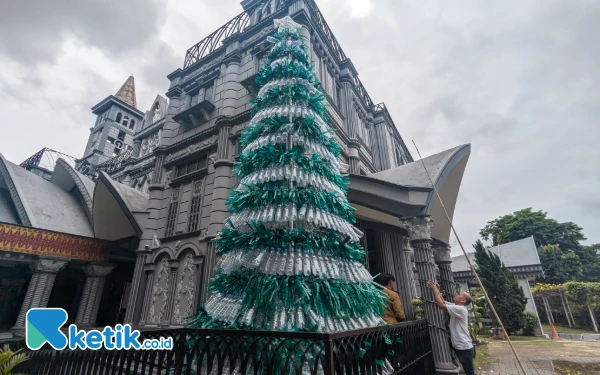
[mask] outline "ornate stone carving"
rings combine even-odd
[[[169,184],[171,182],[172,178],[172,170],[170,170],[165,173],[165,184]]]
[[[112,265],[88,264],[90,265],[83,266],[82,268],[87,277],[105,277],[116,267]]]
[[[275,19],[274,22],[275,27],[277,28],[279,32],[280,32],[285,29],[292,30],[298,30],[303,27],[301,26],[303,25],[296,23],[289,15],[281,19]]]
[[[433,252],[434,260],[436,264],[448,263],[452,263],[451,256],[451,252],[450,248],[446,247],[440,247],[433,247]]]
[[[217,158],[217,154],[215,153],[214,153],[209,156],[209,162],[210,160],[211,164],[214,164],[215,163]]]
[[[161,247],[161,243],[156,234],[157,233],[154,233],[152,238],[151,247],[153,249],[159,248]]]
[[[169,154],[166,158],[166,162],[169,162],[173,160],[178,159],[189,154],[212,145],[216,143],[218,139],[218,135],[214,135],[210,138],[195,144],[189,146],[182,150]]]
[[[230,135],[235,135],[242,132],[248,125],[250,123],[243,123],[245,124],[240,124],[233,126],[230,130]]]
[[[180,249],[181,245],[181,241],[177,241],[174,247],[175,251],[178,251]]]
[[[154,284],[152,292],[152,296],[150,305],[149,322],[158,325],[161,323],[166,312],[166,306],[168,301],[169,283],[170,270],[167,257],[163,257],[157,267],[157,270],[155,271]]]
[[[57,273],[61,270],[68,264],[68,260],[41,259],[39,259],[31,265],[31,269],[33,273],[40,272],[53,273]]]
[[[201,240],[205,239],[208,235],[208,230],[206,228],[201,230],[199,236],[199,240]]]
[[[405,221],[407,230],[408,230],[411,241],[420,240],[431,240],[431,230],[433,223],[433,219],[427,216],[428,217],[415,217],[411,219]]]
[[[174,311],[175,323],[179,324],[183,324],[185,318],[191,316],[193,312],[192,310],[194,305],[195,289],[195,281],[196,267],[192,253],[188,253],[185,257],[179,271],[179,278],[176,290],[176,296],[174,306]]]
[[[141,145],[140,157],[143,157],[153,152],[154,149],[159,145],[160,141],[159,132],[156,132],[148,137],[143,139]]]

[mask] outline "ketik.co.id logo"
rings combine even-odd
[[[139,340],[140,332],[132,329],[128,324],[123,325],[119,324],[114,327],[105,327],[102,331],[96,330],[85,331],[77,329],[76,325],[71,324],[68,328],[68,336],[63,333],[61,329],[68,319],[68,314],[64,309],[56,308],[35,308],[29,310],[26,316],[26,344],[30,350],[38,350],[46,343],[56,350],[64,350],[67,346],[71,349],[86,349],[97,350],[103,347],[110,350],[115,349],[154,350],[171,350],[173,346],[173,338],[146,339],[141,344]]]

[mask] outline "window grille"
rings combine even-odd
[[[177,220],[179,204],[180,187],[176,187],[178,188],[173,188],[171,196],[171,200],[168,208],[168,212],[166,225],[165,232],[165,237],[173,236],[175,229]]]
[[[190,215],[188,223],[188,232],[196,231],[199,229],[201,208],[202,197],[203,189],[203,180],[196,180],[193,185],[192,198],[190,208]]]

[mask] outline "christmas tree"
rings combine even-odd
[[[306,46],[298,33],[299,26],[289,17],[275,21],[278,31],[268,39],[274,44],[257,78],[260,89],[253,103],[253,118],[240,139],[242,150],[239,162],[234,171],[240,179],[239,187],[233,189],[228,202],[231,215],[214,241],[220,259],[215,275],[208,288],[212,295],[190,325],[197,328],[230,328],[260,330],[335,332],[376,326],[383,323],[380,317],[385,297],[363,265],[365,254],[359,242],[362,233],[354,227],[353,209],[346,198],[348,178],[342,174],[347,167],[338,161],[340,149],[327,124],[326,99],[310,63]]]

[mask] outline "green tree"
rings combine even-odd
[[[507,269],[496,254],[492,253],[485,248],[480,239],[473,246],[475,249],[475,258],[479,275],[496,310],[506,329],[509,334],[522,328],[523,323],[526,300],[524,293],[513,274]]]
[[[582,275],[582,262],[578,255],[570,251],[566,252],[561,250],[559,245],[546,245],[537,249],[544,269],[545,281],[554,284],[561,284],[567,281],[579,279]]]
[[[538,247],[549,245],[558,245],[565,250],[574,250],[580,247],[580,242],[586,240],[582,232],[582,228],[572,222],[560,223],[554,219],[548,218],[546,212],[540,211],[533,212],[531,208],[527,208],[508,215],[503,216],[497,219],[490,221],[480,232],[481,237],[487,241],[491,241],[493,246],[514,241],[533,236]]]
[[[585,265],[582,270],[583,274],[581,278],[582,281],[591,282],[600,282],[600,244],[592,244],[594,245],[583,246],[580,252],[580,256],[584,265]]]
[[[570,280],[593,281],[600,281],[600,256],[598,252],[600,245],[582,246],[581,242],[586,240],[581,227],[572,222],[561,223],[554,219],[548,218],[546,212],[540,211],[533,211],[530,207],[507,215],[502,216],[490,222],[479,232],[483,239],[491,242],[493,246],[514,241],[533,236],[545,271],[549,269],[551,277],[557,277],[558,282],[564,282]],[[559,276],[561,268],[565,270],[565,276]],[[557,245],[557,248],[545,249],[549,245]],[[578,272],[578,262],[582,269]]]

